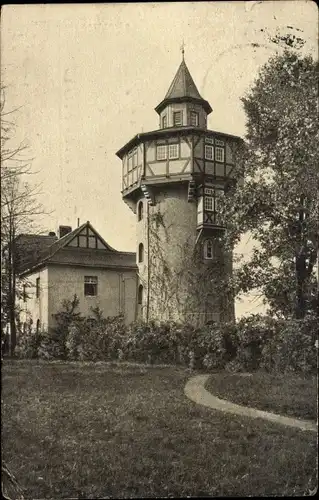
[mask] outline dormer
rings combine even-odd
[[[211,113],[212,109],[208,101],[204,100],[201,96],[186,65],[184,57],[173,80],[164,99],[155,109],[159,116],[159,128],[162,129],[173,127],[178,128],[178,127],[191,126],[203,128],[207,128],[207,115]]]

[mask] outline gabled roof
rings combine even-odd
[[[34,254],[32,259],[25,261],[19,270],[21,275],[25,275],[33,272],[37,269],[51,263],[61,264],[73,266],[106,267],[136,268],[135,260],[136,254],[132,252],[120,252],[111,247],[99,234],[88,221],[77,228],[59,239],[51,237],[51,244],[42,247],[42,249]],[[79,247],[75,244],[71,244],[78,238],[90,234],[96,238],[99,243],[98,248],[86,248]],[[24,235],[28,238],[22,242],[21,252],[22,254],[28,249],[28,239],[31,241],[34,235]],[[42,245],[42,240],[38,237],[39,244]]]
[[[191,101],[196,102],[202,105],[208,114],[212,111],[210,104],[202,98],[197,88],[185,62],[184,57],[171,84],[168,90],[164,99],[155,109],[159,113],[168,103],[172,102]]]
[[[16,264],[19,272],[31,266],[38,261],[45,255],[48,250],[48,248],[52,246],[58,238],[55,236],[42,235],[28,234],[21,234],[15,239],[16,259]]]
[[[88,220],[87,222],[83,224],[77,228],[56,241],[49,247],[48,251],[49,253],[46,258],[50,258],[58,252],[58,250],[65,247],[77,236],[86,228],[90,229],[103,243],[107,250],[116,252],[116,250],[106,243],[104,239],[100,236],[90,223]]]

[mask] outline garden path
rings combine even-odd
[[[204,406],[217,410],[242,416],[246,416],[252,418],[260,418],[284,425],[301,429],[301,430],[317,432],[318,427],[315,422],[288,417],[252,408],[239,405],[226,400],[220,399],[215,396],[205,389],[205,383],[211,375],[198,375],[191,378],[186,384],[184,390],[185,395],[191,400]]]

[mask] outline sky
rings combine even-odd
[[[139,132],[153,130],[158,127],[157,115],[154,109],[164,97],[181,61],[181,45],[184,40],[186,63],[202,97],[210,102],[214,112],[208,118],[208,128],[245,137],[245,117],[240,99],[254,82],[260,68],[279,48],[266,35],[294,33],[288,25],[303,31],[298,32],[306,41],[304,51],[317,57],[318,28],[316,4],[308,0],[258,2],[196,2],[138,3],[6,5],[2,8],[1,25],[1,83],[7,86],[6,95],[8,109],[20,108],[14,114],[17,140],[26,140],[29,146],[27,156],[32,159],[32,182],[42,184],[40,200],[49,214],[43,218],[42,225],[49,231],[56,231],[59,225],[70,225],[75,229],[79,217],[81,223],[89,220],[111,246],[119,250],[136,251],[135,230],[135,216],[121,199],[121,162],[114,153]],[[259,302],[250,296],[236,306],[236,315],[260,310]],[[248,255],[252,244],[246,237],[236,251]]]

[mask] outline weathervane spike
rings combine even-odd
[[[181,47],[182,57],[184,61],[185,47],[184,39],[183,39]]]

